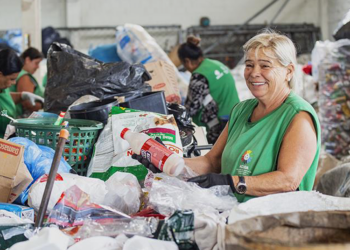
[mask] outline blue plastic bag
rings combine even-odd
[[[31,175],[33,179],[32,183],[21,193],[14,203],[18,204],[22,204],[24,205],[27,200],[30,186],[41,176],[45,174],[49,174],[52,162],[54,157],[55,151],[47,146],[38,145],[28,139],[20,137],[16,137],[9,139],[9,141],[25,146],[24,157],[24,162]],[[58,169],[58,173],[70,173],[71,169],[70,165],[62,158]]]
[[[97,46],[93,48],[89,49],[88,54],[90,56],[105,63],[116,62],[120,62],[122,61],[118,54],[117,53],[117,47],[115,42],[114,44],[110,44]]]

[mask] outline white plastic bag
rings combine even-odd
[[[161,250],[178,250],[178,246],[173,242],[153,239],[148,238],[139,236],[135,236],[130,239],[126,241],[123,250],[156,250],[154,249]]]
[[[342,198],[324,195],[313,191],[297,191],[295,192],[279,193],[252,199],[233,208],[228,219],[228,224],[232,224],[238,221],[258,216],[278,214],[287,213],[309,211],[321,211],[348,210],[350,206],[350,199],[346,198]]]
[[[150,174],[145,182],[145,186],[149,188],[149,202],[154,208],[157,211],[161,214],[169,216],[176,210],[192,209],[194,211],[198,211],[211,213],[220,212],[231,210],[234,206],[238,204],[237,200],[232,193],[229,186],[214,186],[207,189],[199,187],[197,184],[180,180],[174,177],[171,177],[164,174],[155,174],[152,179],[153,174]]]
[[[75,244],[68,249],[69,250],[88,250],[86,249],[93,250],[102,250],[100,249],[107,250],[115,250],[119,249],[121,250],[122,248],[119,242],[115,239],[110,237],[104,236],[95,236],[90,238],[84,239]]]
[[[117,52],[119,56],[122,60],[127,62],[131,64],[139,63],[144,64],[151,62],[159,61],[163,61],[169,63],[173,67],[177,74],[177,79],[179,86],[180,91],[182,96],[187,96],[188,81],[183,78],[174,64],[152,36],[141,26],[133,24],[126,24],[123,26],[118,26],[117,29],[116,36]]]
[[[101,204],[102,203],[107,192],[106,186],[104,182],[98,179],[85,177],[67,173],[56,174],[56,178],[53,187],[50,199],[47,210],[47,212],[51,212],[52,209],[59,199],[62,193],[66,190],[74,185],[78,186],[81,190],[90,195],[91,203]],[[29,191],[28,200],[29,207],[33,207],[38,212],[47,181],[48,175],[43,175],[32,185]]]
[[[140,204],[141,188],[136,177],[130,173],[116,172],[105,182],[108,192],[102,204],[127,214],[132,214],[137,212],[140,208]]]
[[[349,46],[350,44],[350,40],[348,39],[342,39],[335,42],[332,42],[328,40],[324,41],[317,41],[311,55],[312,59],[312,76],[315,82],[319,82],[319,66],[321,63],[331,63],[334,61],[334,57],[338,57],[336,55],[339,48],[345,46]]]
[[[70,238],[59,230],[58,228],[54,227],[45,227],[36,235],[32,237],[27,241],[17,243],[10,248],[10,250],[48,250],[46,249],[55,250],[65,250],[67,249]]]

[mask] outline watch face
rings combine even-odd
[[[238,184],[237,188],[237,192],[240,194],[244,194],[245,193],[247,188],[245,184]]]

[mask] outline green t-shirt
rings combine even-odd
[[[16,85],[12,85],[10,88],[10,91],[13,92],[17,92],[17,84],[19,80],[22,76],[27,75],[29,76],[32,82],[35,86],[34,91],[33,93],[42,97],[44,97],[44,90],[42,86],[38,84],[38,83],[34,77],[33,75],[22,69],[18,76],[16,80]],[[21,104],[20,103],[16,105],[17,112],[17,116],[22,116],[23,114],[23,108]]]
[[[239,102],[238,94],[236,88],[234,79],[230,71],[225,65],[218,61],[209,59],[204,59],[200,65],[193,73],[198,73],[204,76],[208,80],[209,86],[209,90],[210,94],[218,106],[218,112],[217,117],[220,118],[227,116],[229,116],[231,110],[233,106]],[[198,125],[206,126],[200,122],[203,109],[203,107],[192,120]]]
[[[279,107],[261,119],[255,122],[250,122],[250,117],[254,109],[259,102],[255,99],[247,100],[236,105],[232,110],[229,124],[228,139],[222,157],[222,167],[221,172],[224,174],[230,174],[233,176],[254,176],[275,171],[277,168],[278,158],[281,145],[286,131],[293,119],[295,115],[301,111],[305,111],[309,113],[313,120],[317,134],[317,150],[313,161],[309,169],[303,178],[299,186],[299,190],[312,190],[319,158],[321,140],[320,139],[320,125],[316,114],[311,105],[293,92],[292,91],[283,104]],[[253,198],[253,196],[236,194],[238,201],[243,202]]]
[[[11,117],[16,118],[17,114],[16,113],[16,107],[10,94],[10,92],[9,88],[2,90],[2,92],[0,92],[0,111],[5,110],[7,110],[7,114]],[[10,121],[8,118],[1,116],[0,117],[0,138],[3,138],[6,130],[6,128]]]

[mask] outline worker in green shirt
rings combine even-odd
[[[244,202],[254,197],[277,193],[300,190],[307,191],[312,190],[318,163],[321,144],[321,134],[319,120],[312,106],[291,90],[295,81],[296,51],[294,44],[287,36],[271,32],[265,32],[257,35],[249,40],[243,47],[245,54],[245,67],[244,76],[248,87],[255,98],[241,102],[232,109],[228,124],[210,152],[204,156],[186,160],[186,165],[200,175],[189,180],[197,183],[204,188],[217,185],[230,185],[239,202]]]
[[[217,185],[229,185],[240,203],[255,197],[278,193],[300,190],[305,191],[311,190],[313,186],[321,147],[321,134],[319,120],[312,106],[292,91],[295,80],[296,50],[292,41],[286,36],[271,31],[259,34],[249,40],[243,47],[245,54],[245,69],[244,76],[248,87],[255,98],[241,102],[233,107],[228,123],[213,147],[206,155],[195,158],[185,159],[185,164],[200,176],[187,180],[205,188]],[[157,171],[157,168],[148,162],[141,162],[152,171]]]
[[[225,65],[218,61],[205,58],[199,45],[200,39],[194,36],[189,36],[186,43],[183,43],[178,50],[178,56],[184,67],[192,74],[188,89],[187,97],[185,103],[186,109],[196,125],[206,127],[208,142],[214,144],[225,126],[231,110],[233,106],[239,102],[239,98],[237,92],[234,79],[230,71]]]
[[[18,76],[16,80],[16,84],[10,87],[10,92],[20,92],[25,91],[33,93],[42,97],[44,97],[44,89],[37,81],[33,75],[39,67],[39,65],[43,58],[43,54],[35,48],[30,47],[21,54],[21,58],[23,62],[23,67]],[[33,107],[29,101],[22,101],[16,105],[17,112],[17,116],[22,117],[28,117],[33,111],[37,111],[43,108],[43,103],[37,101]]]
[[[15,104],[25,100],[29,101],[34,106],[36,101],[44,102],[43,98],[27,91],[10,93],[9,88],[14,85],[17,77],[23,66],[22,62],[15,52],[10,49],[4,49],[0,51],[0,112],[6,109],[8,116],[15,118],[17,117],[16,107]],[[3,138],[6,130],[7,125],[11,121],[6,117],[0,115],[0,138]]]

